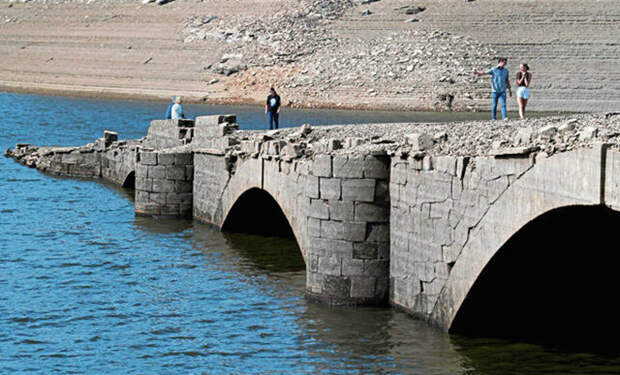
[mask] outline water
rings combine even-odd
[[[364,308],[332,308],[307,302],[304,298],[305,268],[293,241],[219,232],[210,226],[187,220],[160,220],[134,217],[132,192],[97,181],[51,177],[0,157],[0,374],[413,374],[587,374],[620,373],[619,358],[585,353],[568,353],[537,345],[501,340],[449,336],[392,309]],[[18,143],[81,145],[101,136],[103,129],[117,129],[123,138],[144,136],[149,119],[161,116],[162,103],[98,101],[52,97],[0,94],[0,147],[4,149]],[[415,115],[402,113],[376,115],[366,112],[295,111],[286,115],[292,119],[323,114],[334,122],[356,122],[379,115],[383,121]],[[263,126],[261,109],[189,106],[188,113],[238,112],[241,123],[251,127]]]

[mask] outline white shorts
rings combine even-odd
[[[529,87],[521,86],[519,86],[516,93],[518,98],[529,99],[530,97],[530,92]]]

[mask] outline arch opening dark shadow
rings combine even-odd
[[[572,206],[557,209],[547,212],[526,225],[509,240],[496,254],[487,265],[474,284],[454,319],[450,332],[481,337],[498,337],[525,340],[559,347],[600,352],[620,352],[615,343],[620,333],[620,306],[617,302],[617,292],[620,287],[620,213],[603,206]]]
[[[279,205],[271,195],[262,189],[252,188],[241,195],[237,200],[231,209],[222,227],[222,231],[260,235],[275,237],[282,237],[291,239],[295,239],[294,233],[287,219]]]
[[[133,171],[129,173],[122,185],[123,188],[126,188],[135,189],[135,172]]]

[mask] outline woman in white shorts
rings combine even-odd
[[[529,90],[529,86],[531,81],[532,75],[529,71],[529,66],[524,63],[520,65],[520,70],[521,71],[517,72],[516,78],[517,92],[516,90],[518,105],[519,103],[519,114],[521,119],[524,119],[525,115],[525,109],[530,96]]]

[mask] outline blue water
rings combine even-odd
[[[498,340],[471,339],[449,336],[390,308],[332,308],[307,302],[304,298],[305,268],[293,241],[281,239],[225,234],[207,225],[187,220],[160,220],[134,217],[132,192],[97,181],[51,177],[20,165],[7,158],[0,158],[0,374],[419,374],[620,373],[618,359],[580,353],[563,353],[535,345]],[[123,139],[144,136],[150,119],[159,117],[164,103],[120,102],[9,94],[0,94],[0,146],[4,149],[18,143],[81,145],[100,137],[104,129],[118,130]],[[188,113],[236,112],[243,127],[260,127],[263,119],[260,108],[219,108],[188,106]],[[336,122],[355,122],[368,117],[368,112],[325,114]]]

